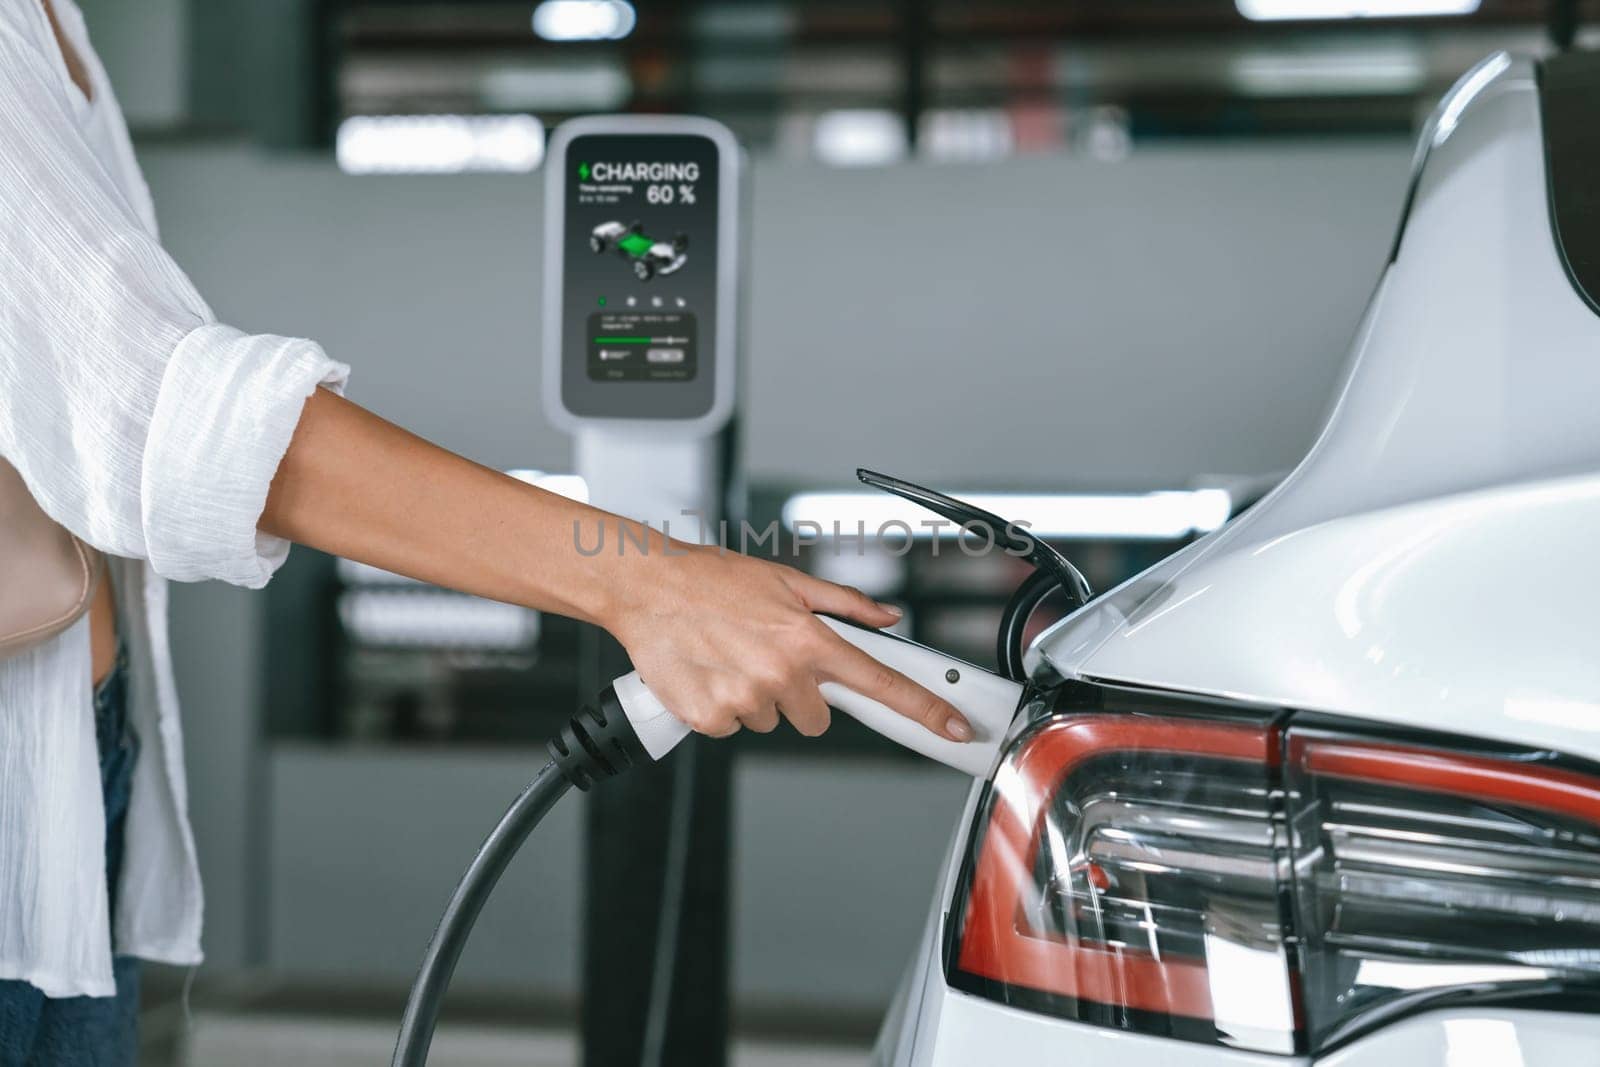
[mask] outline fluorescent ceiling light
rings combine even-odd
[[[866,166],[892,163],[904,157],[907,150],[906,132],[900,114],[886,109],[841,109],[822,113],[816,117],[813,134],[813,149],[817,158],[826,163],[839,166]]]
[[[1236,0],[1236,6],[1242,15],[1256,21],[1289,20],[1325,20],[1359,18],[1392,18],[1458,16],[1471,14],[1478,9],[1481,0]]]
[[[1232,496],[1223,488],[1131,494],[1052,494],[984,493],[957,494],[977,507],[1023,525],[1038,537],[1168,540],[1211,531],[1225,524],[1232,510]],[[937,516],[910,502],[886,494],[855,492],[804,492],[791,497],[783,507],[783,524],[793,532],[801,522],[827,536],[839,536],[903,538],[908,526],[916,537],[955,537],[958,532],[953,522],[935,528],[923,524],[939,521]]]
[[[1478,9],[1480,0],[1236,0],[1237,9],[1246,18],[1257,21],[1286,20],[1321,20],[1355,18],[1394,18],[1469,15]]]
[[[540,628],[539,613],[531,609],[440,590],[420,589],[365,589],[346,591],[339,596],[337,606],[343,628],[357,642],[367,645],[393,647],[462,647],[514,650],[525,648],[536,642]]]
[[[889,547],[879,542],[871,547],[864,545],[860,551],[821,552],[810,561],[811,573],[825,580],[853,587],[875,597],[890,597],[903,586],[907,567],[905,561]]]
[[[347,585],[383,585],[422,586],[426,584],[414,579],[367,564],[340,557],[336,561],[336,572],[341,582]]]
[[[533,30],[541,38],[552,41],[618,40],[629,35],[634,28],[636,15],[632,4],[618,0],[545,0],[534,9],[532,21]]]
[[[585,478],[575,474],[552,474],[542,471],[526,469],[513,469],[506,472],[509,476],[542,489],[582,503],[589,503],[589,492]]]
[[[1419,89],[1425,78],[1426,70],[1421,57],[1412,50],[1376,50],[1372,51],[1256,53],[1239,56],[1230,63],[1231,80],[1239,90],[1258,96],[1325,95],[1405,92]]]
[[[474,171],[507,172],[529,172],[537,168],[544,155],[544,127],[531,115],[415,115],[411,116],[356,116],[343,120],[336,135],[336,157],[340,169],[350,174],[455,173]]]

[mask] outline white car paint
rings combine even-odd
[[[1596,1042],[1594,1017],[1574,1013],[1454,1009],[1408,1018],[1320,1059],[1318,1067],[1389,1067],[1395,1063],[1411,1067],[1534,1067],[1547,1064],[1574,1065],[1600,1062],[1600,1046]]]
[[[1027,657],[1036,677],[1082,677],[1437,729],[1600,759],[1600,418],[1600,320],[1566,276],[1551,229],[1534,62],[1500,53],[1471,70],[1441,104],[1422,136],[1414,194],[1398,254],[1383,274],[1355,338],[1349,365],[1323,432],[1302,463],[1272,493],[1238,519],[1080,610],[1042,635]],[[1046,1018],[955,992],[945,984],[940,945],[976,798],[976,787],[952,848],[923,939],[880,1038],[874,1062],[919,1067],[967,1063],[1290,1064],[1306,1058],[1248,1053]],[[1600,1017],[1531,1011],[1457,1009],[1401,1019],[1316,1061],[1334,1067],[1592,1062],[1600,1042]]]
[[[1265,539],[1239,538],[1232,550],[1212,554],[1154,588],[1091,652],[1069,666],[1070,673],[1477,736],[1600,759],[1600,655],[1595,655],[1600,563],[1600,474],[1460,494],[1329,520]]]

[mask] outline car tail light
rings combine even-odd
[[[1019,1007],[1089,1023],[1269,1052],[1319,1051],[1390,1017],[1455,998],[1600,992],[1600,779],[1544,754],[1471,752],[1439,741],[1383,740],[1287,717],[1248,718],[1211,705],[1152,699],[1143,711],[1124,694],[1075,685],[1075,706],[1040,720],[1015,741],[990,790],[956,907],[948,970],[952,986]]]
[[[1310,1046],[1322,1048],[1402,1012],[1451,1000],[1487,996],[1549,997],[1600,990],[1600,778],[1555,762],[1547,753],[1492,754],[1372,739],[1349,733],[1293,728],[1288,731],[1288,808],[1294,864],[1295,924],[1302,940],[1304,998]]]
[[[1275,737],[1268,723],[1217,722],[1160,715],[1082,713],[1049,719],[1019,741],[995,778],[982,842],[975,856],[953,977],[958,985],[1004,1001],[1088,1022],[1203,1040],[1237,1038],[1250,1047],[1293,1052],[1297,1026],[1289,993],[1290,968],[1284,936],[1287,901],[1280,889],[1286,848],[1274,790]]]

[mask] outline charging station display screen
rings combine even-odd
[[[566,151],[563,303],[562,384],[564,405],[575,414],[623,418],[691,418],[707,413],[713,406],[718,285],[718,146],[708,138],[693,134],[590,134],[574,138]]]

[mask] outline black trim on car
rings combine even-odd
[[[1414,160],[1394,237],[1386,263],[1391,266],[1396,262],[1411,213],[1423,170],[1426,164],[1431,146],[1423,145],[1419,150]],[[1431,136],[1431,127],[1428,128],[1427,134]]]
[[[1557,251],[1571,282],[1592,310],[1600,315],[1600,52],[1569,52],[1550,57],[1539,64],[1537,80],[1542,122],[1550,220]]]

